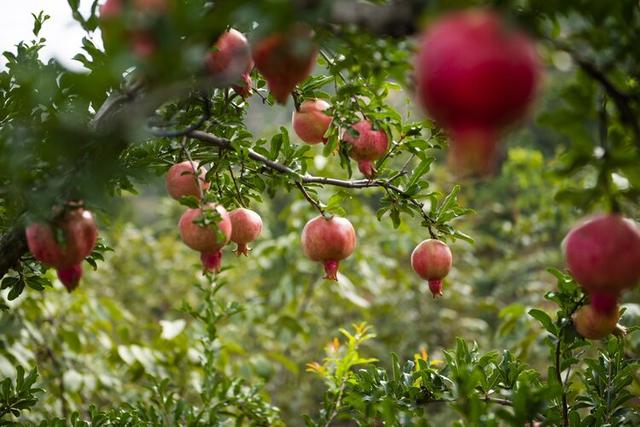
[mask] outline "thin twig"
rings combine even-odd
[[[188,126],[184,129],[179,129],[167,130],[157,127],[152,127],[151,130],[154,135],[160,137],[165,137],[170,138],[182,136],[187,135],[191,132],[202,127],[207,121],[211,115],[211,104],[208,96],[204,95],[201,98],[203,102],[203,112],[197,122],[194,123]]]
[[[246,207],[243,200],[238,184],[232,169],[231,164],[229,164],[228,167],[236,192],[237,197],[236,197],[240,207],[244,208]]]
[[[202,187],[200,182],[199,171],[197,170],[190,153],[186,145],[187,138],[188,137],[184,136],[181,143],[181,147],[183,152],[188,159],[192,168],[193,174],[197,187],[200,201],[200,205],[202,205],[203,193]]]
[[[429,233],[432,238],[438,238],[432,226],[437,223],[428,214],[424,212],[422,203],[412,197],[403,190],[389,182],[389,180],[378,179],[344,180],[334,178],[305,175],[301,175],[287,166],[272,160],[248,148],[247,156],[253,160],[263,163],[267,167],[277,172],[289,175],[302,185],[305,184],[313,184],[328,185],[351,189],[370,188],[380,187],[391,191],[418,209],[426,223]],[[192,138],[215,145],[224,150],[236,151],[230,140],[213,135],[199,130],[195,130],[188,135]]]
[[[346,385],[347,380],[347,376],[345,375],[342,380],[335,403],[333,407],[332,411],[323,427],[329,427],[332,422],[339,412],[339,410]]]
[[[324,210],[316,200],[314,200],[306,190],[304,186],[300,181],[296,181],[295,185],[296,185],[306,199],[311,204],[319,211],[321,215],[324,215]]]
[[[561,388],[562,406],[563,426],[568,427],[569,425],[567,396],[562,377],[561,372],[561,367],[560,363],[561,357],[561,346],[563,329],[560,329],[558,336],[555,352],[555,369],[556,377],[559,383]]]
[[[557,48],[568,53],[579,67],[588,75],[602,86],[608,95],[613,101],[620,115],[621,121],[629,126],[635,135],[636,144],[640,149],[640,124],[638,121],[638,115],[632,107],[632,97],[618,88],[606,75],[603,71],[598,68],[594,63],[584,57],[569,46],[561,41],[553,39],[547,39]]]

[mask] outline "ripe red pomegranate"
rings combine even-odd
[[[201,209],[188,209],[184,212],[179,221],[179,228],[181,237],[184,243],[192,249],[201,252],[201,259],[206,270],[219,272],[221,267],[220,263],[222,255],[220,251],[229,241],[232,231],[232,224],[228,213],[222,206],[210,203]],[[215,210],[220,215],[220,219],[217,224],[203,227],[193,222],[203,215],[203,210]],[[219,240],[216,235],[215,225],[223,235],[223,239]]]
[[[260,216],[254,211],[244,208],[239,208],[230,212],[229,215],[232,226],[232,231],[230,240],[237,244],[237,248],[235,252],[238,256],[243,253],[246,257],[251,249],[248,247],[248,243],[256,240],[259,236],[262,230],[262,221]]]
[[[324,136],[328,129],[333,118],[323,112],[330,108],[330,104],[325,101],[320,99],[315,100],[306,100],[300,106],[299,111],[294,111],[292,117],[292,127],[300,139],[309,144],[326,143],[326,139]]]
[[[427,239],[418,244],[412,253],[411,258],[411,264],[414,271],[422,278],[428,281],[429,288],[434,298],[443,294],[442,289],[442,281],[448,274],[452,266],[452,254],[450,248],[444,242],[434,239]]]
[[[81,262],[91,253],[97,241],[97,227],[94,219],[90,211],[79,208],[75,208],[64,213],[62,217],[51,223],[33,223],[26,228],[26,235],[28,246],[35,259],[47,265],[55,268],[61,281],[69,291],[75,289],[82,274]],[[62,241],[57,241],[57,236],[62,236]]]
[[[449,130],[452,139],[451,164],[462,175],[485,175],[493,172],[497,156],[496,151],[501,130],[522,120],[535,97],[541,74],[539,60],[534,43],[522,32],[509,26],[497,12],[484,9],[469,9],[448,14],[437,21],[425,32],[416,61],[417,94],[420,102],[438,123]]]
[[[337,280],[337,273],[339,266],[339,261],[344,259],[351,255],[356,246],[356,236],[355,231],[351,223],[345,218],[334,216],[327,220],[322,214],[307,222],[303,229],[301,237],[302,247],[305,254],[310,260],[323,262],[326,275],[324,279]]]
[[[309,76],[313,68],[317,53],[317,48],[312,38],[312,31],[304,25],[297,25],[285,33],[276,33],[257,41],[253,46],[253,57],[257,69],[267,81],[269,89],[278,103],[285,104],[288,97],[297,85]]]
[[[254,66],[250,48],[246,37],[240,32],[232,28],[220,36],[214,47],[215,49],[207,55],[205,62],[207,67],[212,75],[222,75],[226,78],[238,80],[238,83],[232,86],[236,92],[245,97],[251,95],[251,79],[249,75]]]
[[[608,312],[604,313],[597,311],[590,305],[586,305],[577,310],[572,316],[573,323],[578,333],[585,338],[593,340],[601,339],[616,331],[619,318],[619,309],[617,306]]]
[[[376,173],[373,162],[383,157],[387,150],[388,146],[388,135],[382,130],[373,130],[370,122],[365,119],[351,126],[359,135],[354,137],[349,129],[343,133],[342,139],[346,142],[350,144],[349,156],[358,162],[358,168],[365,177],[372,178]]]
[[[570,231],[563,242],[564,252],[567,265],[576,282],[592,295],[603,294],[617,295],[624,290],[634,287],[640,280],[640,231],[636,223],[617,214],[605,214],[595,216],[581,223]],[[597,296],[600,300],[604,296]]]
[[[168,171],[165,177],[167,191],[174,199],[178,200],[182,197],[189,196],[193,196],[199,199],[202,197],[200,189],[207,190],[211,184],[205,180],[206,171],[202,168],[199,169],[200,190],[194,177],[194,170],[198,165],[189,161],[184,161],[173,165]]]

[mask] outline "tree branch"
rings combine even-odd
[[[594,63],[585,58],[563,42],[551,39],[547,39],[558,49],[568,53],[579,67],[590,77],[600,84],[613,101],[620,116],[621,121],[629,126],[635,135],[636,144],[640,149],[640,123],[637,118],[638,116],[632,107],[632,97],[618,88],[606,75],[603,71],[598,68]]]
[[[287,166],[272,160],[250,149],[247,149],[248,157],[265,165],[269,168],[278,172],[295,177],[297,182],[304,184],[314,184],[327,185],[350,189],[373,188],[377,187],[383,188],[396,194],[420,210],[422,216],[425,220],[430,234],[432,238],[436,238],[432,225],[436,223],[430,216],[423,211],[423,205],[400,188],[394,185],[388,180],[379,179],[343,180],[334,178],[306,175],[302,175]],[[212,144],[224,149],[236,151],[230,140],[213,135],[199,130],[189,132],[188,136],[201,141]]]

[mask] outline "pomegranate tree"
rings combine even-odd
[[[222,255],[220,250],[229,242],[232,230],[232,225],[229,215],[224,207],[210,203],[201,208],[193,209],[188,209],[184,212],[179,221],[179,227],[181,238],[186,245],[192,249],[201,253],[201,259],[205,270],[219,272],[221,267],[221,259]],[[211,213],[215,211],[219,217],[218,221],[214,224],[202,224],[198,223]]]
[[[350,221],[345,218],[334,216],[328,219],[321,214],[307,222],[303,229],[301,237],[302,246],[304,253],[309,259],[323,263],[325,272],[325,279],[333,280],[337,280],[337,273],[339,266],[339,262],[351,255],[356,246],[356,233]]]
[[[247,244],[256,240],[261,233],[263,224],[260,216],[254,211],[244,208],[239,208],[230,212],[229,215],[232,226],[232,231],[230,240],[237,244],[237,248],[235,252],[238,256],[241,254],[247,256],[250,249]]]
[[[411,258],[411,265],[414,271],[422,278],[428,281],[429,288],[434,298],[443,294],[442,287],[442,281],[448,274],[452,266],[452,254],[450,248],[442,241],[435,239],[427,239],[418,244],[412,253]]]
[[[493,172],[496,165],[500,132],[523,119],[534,99],[540,79],[539,59],[533,42],[523,33],[509,26],[497,12],[484,9],[469,9],[448,14],[431,25],[422,39],[416,62],[417,95],[420,102],[437,122],[449,131],[451,138],[450,163],[460,175],[485,175]]]
[[[573,323],[578,333],[585,338],[593,340],[601,339],[607,336],[617,330],[617,323],[619,319],[619,308],[616,306],[612,309],[605,312],[598,311],[591,305],[586,305],[577,310],[572,316]]]
[[[324,111],[330,108],[330,104],[323,100],[319,99],[307,100],[302,103],[298,111],[294,111],[292,117],[292,128],[301,140],[309,144],[326,143],[326,139],[324,136],[329,128],[332,120],[331,116],[327,115]]]
[[[368,178],[372,178],[375,174],[374,161],[383,157],[387,150],[388,146],[388,135],[382,130],[374,130],[371,123],[367,120],[363,120],[353,125],[350,130],[346,130],[343,134],[342,139],[350,145],[349,150],[349,156],[353,159],[357,161],[358,167],[362,174]]]
[[[188,161],[183,162],[173,165],[168,171],[165,177],[167,191],[174,199],[178,200],[183,197],[188,196],[193,196],[199,199],[202,197],[201,191],[207,190],[211,184],[205,180],[206,171],[202,168],[198,168],[195,163]],[[199,186],[194,175],[194,170],[198,170],[198,174]]]
[[[26,230],[27,244],[35,259],[56,269],[60,280],[70,292],[75,289],[82,275],[81,263],[94,249],[97,239],[97,226],[90,211],[80,208],[74,208],[65,212],[61,217],[50,223],[39,222],[30,224]]]
[[[592,304],[597,310],[606,311],[614,306],[620,293],[635,286],[640,280],[640,231],[636,223],[617,214],[601,214],[588,219],[572,229],[566,237],[563,243],[565,257],[568,268],[578,284],[591,296]]]
[[[229,78],[236,78],[237,82],[233,87],[236,92],[245,97],[251,95],[252,89],[251,90],[252,83],[250,73],[254,66],[250,48],[247,39],[242,33],[235,29],[231,28],[220,36],[215,45],[213,51],[208,54],[205,61],[208,69],[212,75],[216,76],[223,75]]]
[[[307,26],[297,25],[286,32],[272,34],[256,42],[253,46],[252,52],[256,67],[266,80],[270,91],[278,103],[284,104],[296,85],[301,82],[309,76],[313,68],[317,54],[317,48],[312,37],[312,32]]]

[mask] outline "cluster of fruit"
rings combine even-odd
[[[636,286],[640,280],[640,230],[635,222],[618,214],[602,214],[586,220],[572,229],[563,242],[564,253],[568,268],[576,281],[589,296],[590,303],[577,310],[572,317],[577,330],[583,337],[591,339],[600,339],[618,330],[623,331],[616,326],[619,318],[618,299],[621,293]]]
[[[501,134],[524,119],[535,98],[541,78],[541,68],[534,44],[525,34],[512,27],[496,12],[484,9],[469,9],[444,16],[430,26],[422,37],[415,65],[418,101],[438,124],[447,130],[450,136],[449,163],[454,173],[463,176],[485,176],[495,173],[498,160]],[[598,216],[573,229],[565,240],[565,254],[570,271],[589,296],[590,304],[576,311],[573,316],[577,331],[586,338],[598,339],[615,331],[618,318],[618,298],[621,292],[634,286],[640,281],[640,232],[636,223],[617,214]],[[234,82],[231,86],[241,97],[252,94],[250,74],[255,67],[265,79],[275,100],[284,104],[296,86],[310,75],[317,55],[312,31],[305,24],[295,24],[286,32],[271,34],[250,45],[245,36],[233,28],[223,33],[203,62],[211,74]],[[219,272],[221,263],[221,250],[230,240],[237,244],[236,254],[248,254],[248,244],[259,237],[263,223],[257,213],[242,207],[229,212],[217,203],[202,203],[199,208],[186,210],[179,222],[180,235],[186,245],[199,252],[205,271]],[[80,263],[94,248],[97,231],[91,213],[76,205],[59,214],[51,224],[35,223],[26,230],[29,247],[36,259],[56,268],[61,281],[71,290],[76,286],[81,275]],[[339,262],[350,256],[356,247],[356,232],[348,219],[335,216],[319,215],[306,223],[302,232],[302,248],[309,259],[323,263],[327,279],[337,280]],[[374,162],[385,155],[389,142],[387,133],[365,118],[343,131],[340,137],[364,176],[371,179],[375,176]],[[429,239],[418,244],[411,256],[411,265],[415,272],[428,282],[434,297],[442,294],[442,282],[452,267],[452,252],[446,244],[436,239]],[[309,144],[325,143],[332,120],[330,103],[319,99],[308,99],[301,103],[293,114],[292,127],[301,140]],[[171,166],[166,176],[167,192],[176,199],[191,195],[200,200],[210,184],[205,179],[206,171],[190,160]],[[144,57],[152,53],[156,46],[144,32],[132,31],[133,51]],[[123,11],[123,0],[108,0],[101,9],[101,18],[107,28]],[[165,13],[165,0],[134,0],[134,7],[146,13]],[[62,230],[62,239],[57,238],[56,230]]]

